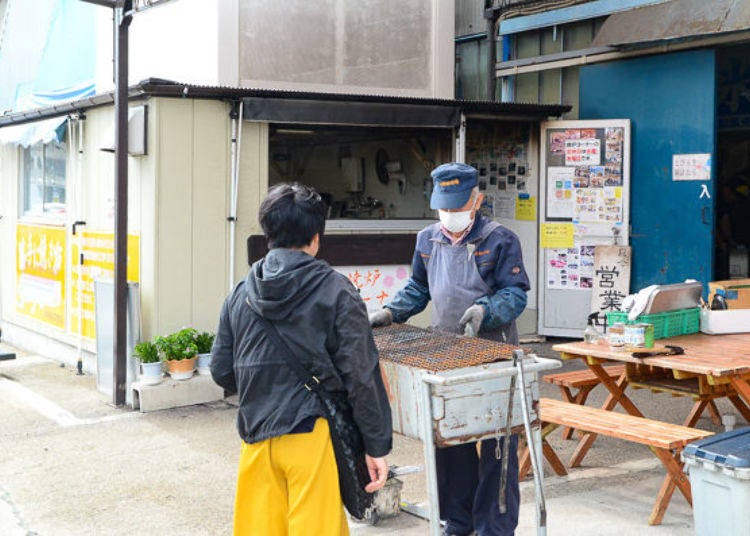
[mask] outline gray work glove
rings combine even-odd
[[[478,304],[474,304],[467,309],[459,321],[459,329],[463,332],[465,336],[474,337],[478,335],[480,327],[484,317],[484,307]]]
[[[392,324],[393,320],[391,311],[387,308],[383,308],[370,314],[369,315],[369,322],[371,327],[375,328],[380,327],[384,327]]]

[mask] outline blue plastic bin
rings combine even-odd
[[[690,444],[684,450],[682,455],[691,483],[696,536],[750,536],[750,428],[743,428],[702,439]]]

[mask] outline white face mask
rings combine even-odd
[[[456,212],[450,212],[442,210],[439,210],[439,218],[443,226],[451,233],[460,233],[469,227],[473,220],[472,216],[473,208],[472,210]]]

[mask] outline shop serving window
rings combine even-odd
[[[429,172],[438,164],[451,160],[452,139],[450,130],[437,128],[407,128],[303,125],[271,125],[269,184],[296,181],[315,187],[327,201],[332,228],[345,228],[349,225],[359,228],[381,228],[385,220],[404,228],[412,221],[414,230],[422,228],[425,220],[434,219],[434,213],[429,206],[432,183]]]
[[[38,143],[22,149],[21,182],[21,204],[20,208],[21,216],[55,219],[61,219],[65,217],[67,209],[66,146],[64,142],[54,141],[46,144]]]

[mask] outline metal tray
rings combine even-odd
[[[703,290],[703,285],[699,282],[692,283],[683,283],[667,285],[660,285],[657,289],[651,296],[644,310],[643,314],[651,314],[696,307],[700,307],[700,301]]]

